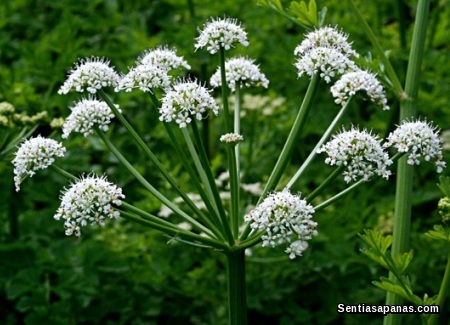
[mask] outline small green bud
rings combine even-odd
[[[60,117],[58,118],[53,118],[50,123],[50,127],[54,129],[62,128],[62,127],[65,122],[64,118]]]
[[[444,222],[446,222],[450,220],[450,198],[448,197],[444,197],[443,199],[442,197],[438,203],[439,214],[441,215],[443,223]]]

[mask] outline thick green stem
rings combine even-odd
[[[242,249],[237,251],[231,251],[226,253],[227,261],[227,271],[228,293],[229,317],[229,325],[247,325],[247,313],[246,292],[245,269],[245,250]]]
[[[229,171],[230,183],[231,205],[231,210],[230,217],[232,231],[235,239],[238,234],[239,222],[239,178],[237,167],[237,158],[235,154],[234,147],[227,145],[227,152]]]
[[[334,119],[319,141],[311,152],[310,154],[299,169],[289,182],[286,187],[290,189],[300,177],[304,171],[317,154],[317,150],[328,140],[331,134],[335,129],[337,124],[348,109],[350,105],[351,100],[353,97],[352,95],[347,101],[347,103],[343,106]]]
[[[234,153],[235,157],[230,157],[230,152],[228,155],[230,174],[231,195],[232,199],[232,220],[234,236],[236,237],[238,233],[239,224],[238,219],[240,196],[240,143],[237,143],[234,148]],[[237,81],[235,85],[235,96],[234,119],[234,133],[240,134],[240,119],[241,97],[240,89],[241,87],[241,82]],[[232,169],[236,169],[232,175]]]
[[[405,90],[406,100],[401,101],[400,112],[400,121],[415,116],[415,107],[419,84],[420,69],[424,50],[429,6],[430,0],[419,0],[410,52],[405,85]],[[413,167],[407,164],[407,158],[403,157],[399,159],[397,173],[396,194],[393,235],[392,252],[393,256],[399,255],[407,251],[409,243],[412,201]],[[388,291],[386,298],[386,304],[391,305],[400,305],[404,301],[397,295]],[[389,314],[384,320],[384,325],[401,324],[401,314]],[[390,272],[389,277],[392,281],[395,281],[395,275]]]
[[[440,289],[436,303],[439,307],[440,311],[443,311],[443,308],[445,300],[449,291],[450,283],[450,242],[448,242],[447,247],[448,251],[447,256],[447,262],[444,277],[443,277]],[[432,315],[431,315],[428,321],[428,325],[435,325],[439,324],[439,314],[434,314]]]

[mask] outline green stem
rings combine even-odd
[[[227,261],[227,272],[228,294],[229,318],[229,325],[247,325],[247,313],[246,292],[245,269],[245,250],[242,249],[237,251],[231,251],[226,253]]]
[[[364,18],[359,10],[353,0],[349,0],[350,5],[354,11],[359,22],[359,23],[365,31],[375,50],[380,59],[384,66],[386,73],[390,80],[393,88],[399,98],[403,98],[404,96],[403,92],[403,88],[394,69],[381,46],[377,38],[365,19]]]
[[[196,242],[199,242],[207,246],[217,248],[215,249],[223,250],[227,248],[224,244],[218,241],[213,240],[209,238],[196,235],[180,229],[175,229],[172,227],[166,227],[162,225],[158,222],[154,222],[149,220],[143,219],[133,213],[128,212],[123,210],[117,209],[121,213],[121,217],[128,220],[132,221],[156,230],[163,232],[172,236],[176,239],[183,239],[183,241],[189,243],[193,245],[197,245]]]
[[[310,154],[296,173],[289,182],[286,187],[290,189],[294,183],[298,180],[304,171],[317,154],[317,150],[328,140],[332,132],[334,131],[337,124],[348,109],[350,105],[351,100],[353,97],[352,95],[347,101],[346,105],[343,106],[338,113],[332,122]]]
[[[175,213],[184,219],[192,224],[194,228],[204,232],[210,236],[214,238],[214,237],[221,238],[220,232],[216,231],[214,228],[210,230],[187,214],[183,211],[176,205],[167,198],[149,183],[128,161],[108,139],[102,131],[96,130],[98,134],[103,141],[111,151],[117,158],[135,177],[141,184],[163,203]]]
[[[351,192],[361,185],[361,184],[365,183],[364,180],[361,179],[361,180],[355,183],[344,190],[337,194],[331,198],[314,207],[315,212],[317,212],[320,210],[321,210],[330,205],[341,198],[342,197]]]
[[[227,152],[229,171],[230,182],[231,204],[231,218],[230,216],[232,230],[235,237],[238,235],[239,221],[239,177],[237,167],[237,158],[233,147],[227,144]]]
[[[345,167],[343,164],[338,167],[323,181],[312,193],[307,196],[305,200],[308,202],[310,202],[332,182],[335,180],[335,179],[341,172]]]
[[[168,172],[162,164],[145,143],[143,140],[120,112],[103,90],[100,90],[99,93],[100,97],[105,101],[122,124],[127,130],[139,147],[145,152],[152,162],[157,168],[162,175],[177,192],[190,209],[201,219],[205,221],[209,218],[203,214],[197,207],[181,188],[177,182]],[[151,98],[154,104],[157,105],[158,101],[153,93],[151,93]]]
[[[218,210],[221,221],[227,235],[230,240],[232,238],[230,226],[223,206],[219,191],[216,184],[206,152],[199,132],[197,126],[195,119],[191,124],[199,155],[200,160],[205,172],[208,183],[207,183],[213,195],[213,198]]]
[[[289,135],[284,146],[276,164],[265,187],[258,203],[263,199],[264,199],[268,192],[275,189],[282,175],[291,156],[294,146],[296,143],[305,123],[312,105],[313,100],[318,87],[319,75],[315,74],[312,78],[303,101]]]
[[[224,117],[225,133],[230,133],[231,131],[229,119],[229,115],[228,94],[228,85],[226,80],[225,59],[225,49],[221,46],[220,45],[219,55],[221,78],[222,101],[223,105],[224,113],[223,112]]]
[[[274,168],[264,189],[262,194],[256,204],[259,205],[269,192],[275,189],[290,159],[293,149],[304,126],[313,102],[319,83],[319,74],[317,73],[312,77],[308,88],[298,113],[286,142]],[[240,239],[245,239],[250,232],[249,223],[241,235]]]
[[[204,203],[207,209],[211,215],[211,218],[206,218],[206,221],[209,226],[217,228],[217,226],[209,219],[215,220],[217,225],[218,225],[219,216],[217,210],[213,205],[207,194],[202,186],[197,174],[192,167],[188,159],[177,138],[172,129],[172,125],[169,123],[164,123],[165,128],[174,147],[183,165],[186,169],[190,177],[190,179],[196,188]]]
[[[424,50],[428,15],[430,0],[418,0],[417,11],[410,53],[405,85],[406,100],[401,101],[400,112],[400,121],[415,116],[415,107],[419,84],[419,78],[422,59]],[[407,164],[407,158],[403,157],[399,159],[397,173],[396,194],[393,235],[392,252],[392,256],[397,256],[407,251],[409,243],[412,201],[413,167]],[[404,301],[397,295],[388,291],[386,298],[386,304],[391,305],[401,305]],[[401,324],[401,314],[389,314],[384,320],[384,325]],[[389,279],[395,282],[395,274],[389,273]]]
[[[439,311],[443,311],[443,308],[446,297],[447,297],[450,285],[450,242],[447,242],[447,247],[448,251],[447,256],[447,262],[445,271],[440,288],[438,296],[436,303],[439,307]],[[437,325],[439,320],[439,314],[432,314],[429,319],[428,322],[429,325]]]

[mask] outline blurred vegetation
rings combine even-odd
[[[80,240],[65,237],[61,224],[53,220],[60,189],[67,185],[66,181],[48,170],[26,180],[20,193],[14,193],[11,153],[0,157],[0,261],[0,324],[224,324],[226,319],[224,266],[220,254],[171,242],[161,234],[121,221],[104,228],[86,231]],[[243,166],[245,181],[249,183],[265,181],[274,164],[307,86],[307,79],[297,80],[293,52],[305,32],[302,27],[253,1],[175,0],[132,1],[118,0],[7,0],[0,2],[0,101],[12,103],[18,113],[23,112],[31,116],[46,111],[50,119],[67,116],[75,96],[57,96],[57,90],[77,59],[94,55],[107,57],[119,71],[125,72],[141,52],[161,44],[176,47],[192,66],[190,74],[206,82],[216,68],[217,60],[201,51],[194,53],[194,41],[198,27],[211,16],[231,16],[242,21],[249,35],[250,47],[233,51],[254,58],[270,81],[269,89],[248,92],[267,96],[270,100],[285,99],[268,116],[249,110],[241,124],[253,140],[243,146]],[[385,293],[370,284],[385,272],[358,252],[362,244],[357,234],[365,228],[373,228],[389,233],[392,229],[394,181],[379,180],[371,183],[316,216],[319,226],[319,235],[303,257],[290,262],[282,251],[255,248],[247,261],[249,319],[252,324],[380,324],[382,315],[337,315],[337,304],[383,304]],[[422,235],[441,219],[436,209],[439,193],[433,165],[421,165],[416,171],[411,245],[415,253],[409,272],[415,293],[437,293],[445,264],[445,247],[429,241]],[[450,75],[450,1],[432,1],[429,32],[421,79],[418,113],[445,130],[450,129],[448,102]],[[396,6],[399,1],[378,0],[370,2],[359,0],[359,7],[387,50],[399,76],[403,80],[414,18],[415,1],[405,0],[400,12]],[[90,171],[105,172],[123,188],[128,200],[153,213],[159,212],[160,204],[137,186],[112,156],[106,153],[99,139],[73,136],[64,144],[71,149],[59,165],[74,173]],[[138,92],[113,95],[116,101],[161,159],[188,189],[190,180],[182,173],[147,97]],[[327,85],[323,84],[314,109],[287,173],[293,174],[319,138],[337,110]],[[326,24],[337,25],[349,34],[354,46],[362,56],[370,56],[371,45],[346,2],[336,0],[317,0],[318,8],[328,7]],[[368,102],[356,100],[344,121],[347,127],[352,123],[385,134],[397,121],[397,100],[389,93],[392,110],[384,113]],[[174,196],[169,187],[155,175],[145,159],[139,156],[119,125],[113,125],[109,133],[123,152],[132,157],[137,169],[169,196]],[[325,164],[319,158],[293,190],[307,193],[324,179]],[[223,171],[223,158],[215,147],[221,126],[215,121],[210,126],[210,149],[216,173]],[[46,136],[53,132],[48,124],[41,124],[34,133]],[[342,181],[337,181],[323,199],[345,186]],[[405,32],[402,40],[399,21],[403,22]],[[417,316],[410,315],[406,320],[415,323]],[[443,313],[450,316],[449,307]]]

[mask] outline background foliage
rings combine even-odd
[[[11,157],[0,157],[1,186],[0,191],[0,324],[223,324],[226,318],[224,266],[220,254],[171,242],[159,233],[120,221],[105,228],[86,231],[80,240],[64,237],[61,224],[51,219],[58,205],[59,192],[67,181],[45,170],[25,182],[19,195],[13,190]],[[249,49],[234,51],[255,58],[270,81],[269,89],[252,93],[267,96],[272,100],[286,99],[269,117],[249,110],[242,126],[252,137],[251,146],[244,147],[244,167],[246,182],[252,183],[266,180],[286,137],[307,85],[307,79],[296,80],[293,50],[302,39],[304,31],[301,27],[252,1],[174,0],[133,1],[117,0],[17,0],[0,2],[0,102],[9,101],[19,110],[31,114],[46,110],[50,117],[66,117],[74,97],[57,95],[57,90],[76,59],[93,55],[107,57],[118,70],[126,72],[140,53],[159,44],[175,46],[193,67],[191,75],[206,81],[216,68],[215,58],[200,51],[194,53],[193,38],[197,36],[196,28],[211,16],[231,16],[242,21],[249,35]],[[358,252],[363,243],[357,235],[365,228],[375,228],[388,233],[392,231],[393,197],[394,182],[380,180],[369,184],[316,216],[319,226],[319,235],[304,256],[292,262],[281,251],[255,248],[248,260],[248,299],[250,324],[379,324],[381,315],[339,315],[336,311],[337,304],[383,304],[384,293],[369,283],[387,273]],[[416,167],[412,246],[415,256],[409,271],[413,286],[419,295],[437,293],[445,263],[445,249],[436,243],[427,241],[422,234],[440,220],[435,206],[440,194],[435,185],[437,178],[431,165]],[[445,130],[450,128],[448,104],[450,60],[449,40],[450,4],[448,0],[432,1],[430,28],[423,67],[418,112]],[[122,186],[129,202],[133,202],[156,214],[161,207],[155,199],[139,189],[114,158],[107,154],[98,139],[73,136],[66,143],[71,149],[61,164],[73,173],[90,171],[106,172]],[[404,76],[416,1],[404,1],[402,13],[406,27],[405,44],[399,35],[399,18],[395,1],[379,0],[370,2],[359,1],[362,12],[379,37],[383,47],[388,50],[400,77]],[[114,96],[127,116],[180,181],[188,187],[189,181],[182,173],[147,98],[138,92]],[[287,173],[293,173],[312,148],[336,111],[327,86],[323,84],[313,112]],[[328,8],[327,24],[340,26],[349,36],[359,53],[368,56],[372,48],[345,1],[323,0],[317,4]],[[386,113],[361,100],[355,101],[345,121],[346,127],[352,123],[385,133],[397,122],[397,103],[390,93],[392,110]],[[121,150],[134,159],[135,167],[170,196],[174,195],[129,142],[117,124],[109,133]],[[307,193],[324,178],[324,164],[319,158],[293,190]],[[211,124],[210,151],[217,174],[223,170],[222,158],[215,148],[219,125]],[[49,135],[52,131],[48,125],[41,125],[35,134]],[[346,186],[340,181],[334,184],[336,190]]]

